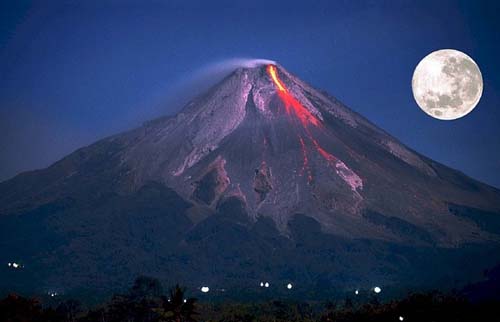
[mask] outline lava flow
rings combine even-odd
[[[297,116],[304,127],[310,124],[317,126],[321,125],[319,119],[314,115],[306,108],[291,94],[289,92],[283,83],[282,83],[277,74],[276,66],[272,65],[267,65],[267,71],[271,78],[278,89],[278,93],[285,106],[287,113],[289,114],[292,112]]]
[[[276,66],[272,65],[267,65],[267,71],[273,82],[276,86],[278,90],[277,92],[284,104],[287,114],[291,115],[292,112],[299,120],[303,126],[307,137],[321,157],[326,160],[328,164],[335,172],[355,190],[358,186],[357,180],[355,186],[352,182],[351,177],[356,178],[360,181],[359,177],[355,174],[341,161],[324,149],[313,136],[308,127],[309,123],[315,126],[321,125],[319,119],[300,103],[288,90],[277,74]],[[307,171],[308,175],[307,178],[309,183],[311,183],[313,179],[311,171],[309,167],[309,161],[307,153],[307,147],[302,137],[298,136],[303,155],[303,167],[299,173],[301,176]],[[344,172],[340,171],[339,168],[344,170]]]
[[[303,155],[303,165],[301,170],[299,174],[301,177],[307,170],[308,175],[307,178],[309,183],[311,183],[313,178],[312,175],[311,171],[308,164],[309,163],[307,153],[306,146],[302,137],[300,135],[299,137],[299,142],[300,142]]]

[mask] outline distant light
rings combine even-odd
[[[399,321],[404,321],[404,317],[403,316],[399,316]]]
[[[208,293],[210,289],[208,288],[210,287],[205,286],[201,288],[201,291],[204,293]]]
[[[8,265],[8,267],[11,267],[12,265],[13,264],[9,262]]]
[[[264,285],[267,289],[270,285],[267,281]]]
[[[355,292],[355,295],[357,295],[359,294],[359,290],[355,290],[354,294]]]
[[[17,263],[12,263],[12,266],[15,268],[19,268],[20,265]]]
[[[374,292],[378,294],[379,293],[381,292],[381,288],[379,287],[375,287],[374,290]]]
[[[262,281],[260,284],[260,287],[264,287],[264,283]]]
[[[290,283],[287,284],[287,289],[292,289],[293,285]]]
[[[186,301],[188,300],[184,299],[184,303],[188,302]]]

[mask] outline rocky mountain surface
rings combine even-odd
[[[278,283],[292,282],[303,292],[314,290],[318,292],[384,285],[392,288],[452,286],[481,278],[481,271],[500,262],[500,191],[423,156],[407,147],[329,95],[315,89],[276,64],[259,64],[236,70],[207,92],[191,101],[177,115],[153,120],[136,129],[110,137],[78,150],[45,169],[23,173],[0,184],[0,258],[2,263],[0,289],[17,288],[37,292],[55,289],[68,292],[75,290],[108,290],[124,287],[136,274],[148,274],[169,282],[180,282],[194,288],[205,285],[234,294],[250,294],[263,279]],[[6,265],[11,262],[23,262],[23,268],[14,270]]]

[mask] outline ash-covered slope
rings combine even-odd
[[[176,116],[157,119],[137,129],[105,139],[77,151],[46,169],[25,173],[0,184],[1,257],[4,262],[17,260],[26,262],[25,276],[15,283],[37,281],[46,287],[70,288],[125,283],[135,274],[147,273],[175,281],[198,283],[205,281],[226,285],[252,285],[264,277],[299,281],[305,285],[340,283],[346,287],[375,280],[387,283],[404,282],[415,285],[444,278],[464,281],[497,260],[494,256],[484,257],[484,252],[497,248],[500,236],[500,192],[416,153],[333,98],[316,90],[276,64],[236,70],[205,94],[192,101]],[[450,276],[449,270],[461,265],[464,254],[483,259]],[[442,267],[425,274],[424,263],[433,261]]]

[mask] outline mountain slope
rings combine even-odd
[[[211,282],[222,285],[252,285],[267,276],[277,279],[299,281],[305,285],[340,283],[346,287],[372,281],[421,285],[441,279],[466,280],[475,278],[482,268],[495,264],[499,256],[483,256],[497,248],[500,236],[500,192],[416,153],[333,98],[314,89],[278,65],[261,65],[238,69],[204,94],[190,102],[178,115],[153,120],[134,130],[107,138],[75,152],[46,169],[25,173],[0,184],[0,247],[3,261],[26,261],[23,280],[27,290],[34,280],[46,287],[77,288],[87,286],[95,288],[110,281],[113,287],[123,285],[135,274],[148,273],[167,279],[192,283]],[[461,271],[450,274],[450,270],[466,262],[465,256],[476,256],[478,260]],[[427,263],[439,264],[441,268],[426,273]]]

